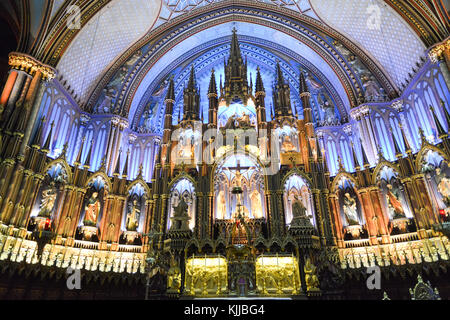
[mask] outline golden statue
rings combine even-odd
[[[181,284],[181,270],[174,258],[175,257],[172,257],[171,262],[171,266],[168,272],[167,277],[167,288],[172,291],[176,291],[178,293],[180,292]]]
[[[129,213],[127,215],[126,223],[126,227],[127,231],[136,231],[139,225],[140,208],[138,207],[138,203],[137,199],[134,199],[129,209]]]
[[[316,291],[320,290],[319,287],[320,284],[317,275],[316,276],[317,269],[311,262],[310,258],[307,258],[304,266],[305,280],[307,288],[307,291]]]

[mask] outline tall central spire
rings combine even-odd
[[[240,62],[242,62],[242,58],[238,40],[237,35],[237,30],[234,28],[233,27],[232,33],[232,37],[230,53],[229,61],[232,60],[237,60]]]
[[[232,99],[233,100],[237,98],[242,99],[242,103],[246,103],[249,95],[248,91],[247,70],[247,63],[242,57],[237,35],[237,32],[235,28],[233,28],[231,41],[230,54],[227,63],[225,63],[225,78],[224,91],[223,93],[228,105]]]

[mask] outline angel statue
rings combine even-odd
[[[55,189],[53,184],[50,184],[47,188],[43,190],[42,195],[41,203],[40,203],[38,216],[40,217],[44,217],[48,218],[51,216],[56,201],[57,193]]]
[[[345,192],[344,205],[344,212],[348,225],[359,225],[359,221],[358,217],[356,204],[356,200],[352,198],[348,192],[346,194]]]

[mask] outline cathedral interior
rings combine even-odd
[[[381,299],[450,299],[450,90],[450,37],[449,8],[440,0],[211,0],[5,0],[0,2],[0,83],[0,299],[114,299],[279,298],[311,300]]]

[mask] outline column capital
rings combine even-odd
[[[391,105],[392,108],[396,110],[396,111],[400,113],[401,112],[403,111],[403,101],[402,99],[398,99],[398,100],[393,101]]]
[[[444,59],[444,55],[445,51],[449,51],[450,49],[450,37],[448,37],[448,38],[441,42],[434,45],[429,49],[428,53],[429,59],[430,57],[431,62],[435,63],[439,61],[440,60]]]
[[[368,105],[364,104],[361,105],[352,109],[350,112],[351,117],[355,120],[357,120],[368,115],[370,112],[370,108]]]
[[[44,64],[32,57],[26,54],[15,52],[11,52],[9,55],[9,65],[14,69],[24,71],[31,75],[33,75],[37,72],[43,73],[42,74],[43,79],[49,81],[56,77],[57,72],[54,68],[48,65]]]

